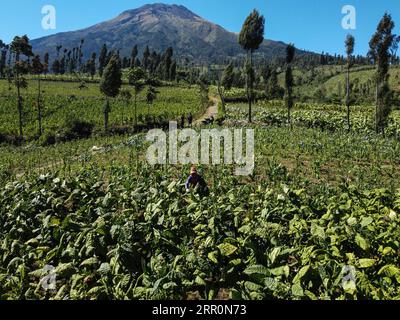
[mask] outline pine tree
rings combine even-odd
[[[138,54],[138,47],[136,44],[132,49],[131,53],[130,66],[131,68],[135,67],[136,58]]]
[[[135,129],[137,126],[137,97],[140,92],[144,89],[146,81],[146,72],[141,68],[139,67],[135,67],[137,68],[130,69],[128,75],[128,80],[130,85],[133,86],[134,90],[134,121]]]
[[[89,62],[89,70],[88,70],[91,76],[92,79],[92,81],[96,73],[96,54],[97,53],[93,52],[91,58]]]
[[[99,74],[102,78],[104,69],[107,64],[107,60],[108,52],[106,44],[104,44],[101,50],[99,58]]]
[[[169,80],[171,80],[170,70],[172,62],[173,51],[172,47],[168,47],[170,48],[167,48],[163,56],[162,61],[161,68],[162,66],[161,73],[161,78],[168,81]]]
[[[44,68],[43,73],[46,75],[49,71],[49,54],[47,51],[44,55],[44,62],[43,66]]]
[[[176,80],[176,76],[177,66],[176,61],[173,61],[170,67],[170,69],[169,73],[170,79],[171,81],[175,81]]]
[[[7,49],[8,49],[6,44],[1,40],[0,41],[0,54],[1,52],[0,59],[0,78],[4,78],[5,76],[6,61],[7,55]]]
[[[376,77],[375,75],[376,85],[376,133],[382,132],[384,135],[384,130],[391,111],[390,105],[392,93],[389,86],[389,81],[390,50],[394,42],[396,36],[392,32],[395,26],[395,25],[390,14],[385,13],[378,25],[377,30],[369,43],[370,47],[369,55],[377,66]]]
[[[233,64],[229,63],[227,67],[224,70],[220,79],[217,84],[218,93],[220,97],[221,101],[222,108],[222,112],[224,115],[226,111],[225,96],[225,91],[231,89],[233,84],[234,78],[234,71]]]
[[[147,45],[143,53],[142,65],[145,70],[148,70],[149,65],[150,61],[149,59],[151,54],[150,53],[149,47]]]
[[[279,85],[278,79],[278,75],[276,70],[273,70],[271,73],[270,79],[266,89],[267,96],[271,99],[281,99],[283,95],[282,93],[282,89]]]
[[[41,136],[43,132],[42,125],[42,118],[41,97],[41,79],[40,75],[44,72],[45,68],[43,64],[41,63],[40,56],[36,55],[32,61],[32,73],[36,75],[37,75],[38,85],[37,103],[38,113],[38,135]]]
[[[100,88],[101,92],[105,95],[106,99],[103,111],[104,115],[104,126],[106,133],[108,130],[108,117],[111,110],[110,104],[109,102],[109,98],[115,98],[119,93],[120,89],[122,85],[122,74],[120,66],[120,62],[118,56],[113,55],[109,62],[104,70],[101,82],[100,83]]]
[[[19,132],[21,139],[23,136],[23,111],[22,98],[20,90],[22,88],[26,88],[27,84],[26,80],[21,75],[28,73],[29,69],[29,62],[24,61],[20,61],[20,56],[24,55],[29,58],[29,57],[33,56],[32,47],[29,43],[29,38],[25,35],[21,37],[16,36],[10,45],[10,49],[14,56],[15,63],[14,67],[15,81],[14,81],[17,88],[18,105],[19,123]]]
[[[60,61],[57,59],[55,59],[52,65],[52,69],[54,74],[60,74]]]
[[[293,107],[294,102],[293,101],[293,88],[294,82],[292,68],[291,64],[292,64],[295,54],[296,49],[295,48],[293,44],[289,44],[286,49],[286,64],[287,64],[285,76],[286,99],[287,115],[288,113],[287,120],[288,124],[292,129],[291,114],[291,110]]]
[[[239,43],[243,49],[247,51],[248,55],[248,60],[246,63],[246,87],[247,95],[249,106],[249,122],[252,122],[252,111],[253,89],[254,74],[253,65],[253,52],[258,49],[261,44],[264,40],[264,30],[265,20],[263,16],[261,16],[257,10],[253,10],[253,12],[249,15],[245,21],[239,36]]]
[[[349,133],[351,129],[350,114],[350,69],[352,65],[352,55],[354,51],[355,40],[353,36],[352,35],[348,35],[346,39],[345,43],[347,58],[347,65],[346,86],[346,99],[347,115],[347,119],[348,131]]]

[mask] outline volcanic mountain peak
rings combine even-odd
[[[104,43],[110,50],[119,50],[121,56],[129,56],[133,46],[137,44],[141,53],[147,45],[154,50],[163,51],[168,47],[173,47],[175,57],[185,57],[190,59],[194,62],[211,62],[241,55],[245,53],[238,43],[238,35],[202,18],[182,5],[172,5],[160,3],[145,5],[139,8],[125,11],[113,19],[95,25],[85,29],[71,32],[64,32],[31,41],[35,52],[40,53],[48,52],[54,59],[56,46],[61,45],[65,48],[71,49],[77,46],[81,39],[86,39],[83,48],[84,58],[89,58],[93,52],[99,52]],[[262,44],[258,53],[268,58],[275,56],[284,56],[286,47],[285,43],[267,40]]]

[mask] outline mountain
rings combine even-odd
[[[79,46],[81,39],[85,39],[83,50],[85,60],[94,52],[99,53],[102,46],[105,42],[110,50],[120,50],[120,55],[129,57],[132,47],[137,43],[141,53],[146,46],[158,51],[163,51],[169,46],[173,47],[175,55],[181,58],[186,57],[197,62],[213,62],[232,57],[236,57],[245,53],[238,43],[238,35],[200,17],[183,6],[177,5],[168,5],[159,3],[146,5],[137,9],[125,11],[115,18],[78,31],[59,33],[54,35],[32,40],[34,52],[39,53],[49,52],[51,58],[56,56],[56,45],[61,45],[65,48],[71,49]],[[285,55],[286,43],[269,40],[265,40],[258,52],[267,58]]]

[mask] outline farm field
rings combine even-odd
[[[79,119],[93,124],[98,131],[102,129],[104,97],[101,95],[98,84],[86,84],[86,88],[79,90],[80,82],[51,82],[41,81],[42,92],[43,118],[44,135],[49,134],[54,134],[63,129],[68,119]],[[188,86],[180,87],[158,87],[158,98],[151,104],[146,103],[145,92],[141,92],[138,97],[137,111],[138,123],[143,125],[149,122],[161,123],[179,119],[182,114],[186,116],[189,112],[196,116],[203,111],[199,96],[196,88]],[[2,120],[0,124],[0,134],[17,136],[18,132],[17,101],[16,90],[13,86],[8,91],[8,82],[0,79],[0,116]],[[23,120],[26,139],[32,139],[37,133],[37,81],[28,81],[28,88],[23,91],[23,101],[24,109]],[[132,125],[134,121],[134,96],[128,101],[118,97],[111,102],[110,123],[117,127],[122,127]],[[129,86],[124,84],[123,89],[129,90]]]
[[[268,311],[274,302],[297,300],[400,300],[400,37],[395,19],[396,5],[385,0],[372,4],[345,5],[298,2],[285,3],[211,3],[143,4],[135,9],[127,1],[50,5],[34,0],[21,11],[14,2],[5,3],[5,11],[18,16],[4,20],[0,40],[0,307],[8,301],[86,300],[129,301],[128,310],[143,311],[152,318],[201,316],[251,316],[256,311],[248,301],[265,300]],[[39,8],[42,16],[41,26],[30,14]],[[235,18],[212,22],[208,19],[224,15]],[[75,30],[68,31],[67,18],[74,19]],[[226,23],[234,32],[223,28]]]
[[[384,138],[368,130],[348,134],[340,128],[340,107],[317,105],[298,105],[294,115],[295,128],[291,131],[283,124],[283,106],[278,101],[259,103],[255,109],[256,148],[255,171],[250,177],[235,177],[231,166],[199,167],[210,185],[210,196],[202,198],[195,193],[185,194],[183,184],[189,166],[168,166],[152,167],[146,164],[144,135],[96,137],[44,147],[34,143],[25,147],[1,146],[1,164],[0,222],[3,226],[1,233],[2,245],[0,249],[0,294],[3,299],[257,299],[399,299],[399,258],[400,165],[400,142],[396,137]],[[57,291],[44,291],[39,282],[45,265],[54,265],[57,275]],[[226,126],[240,126],[245,113],[244,105],[228,105]],[[357,282],[342,284],[343,272],[349,265],[357,269]],[[329,126],[308,125],[303,118],[311,112],[316,122],[320,113],[329,115],[320,119],[328,122]],[[355,107],[354,120],[371,112],[370,108]],[[338,117],[330,117],[330,113],[337,113]]]

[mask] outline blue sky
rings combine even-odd
[[[231,31],[239,32],[245,18],[253,8],[257,8],[266,18],[266,38],[288,42],[292,42],[299,48],[310,50],[317,52],[344,53],[343,45],[345,36],[350,31],[356,38],[356,53],[365,54],[368,50],[368,43],[374,31],[379,20],[386,10],[391,13],[396,23],[396,33],[400,33],[400,0],[394,0],[171,0],[157,1],[158,2],[181,4],[206,19],[216,23]],[[17,34],[21,35],[27,33],[31,39],[60,32],[84,28],[99,22],[113,18],[124,10],[136,8],[153,1],[145,0],[22,0],[18,1],[3,1],[0,16],[0,39],[8,42]],[[43,5],[54,5],[57,11],[57,30],[42,30],[41,23],[42,17],[41,10]],[[356,30],[344,30],[341,25],[343,16],[341,12],[343,5],[352,5],[356,8],[357,20]]]

